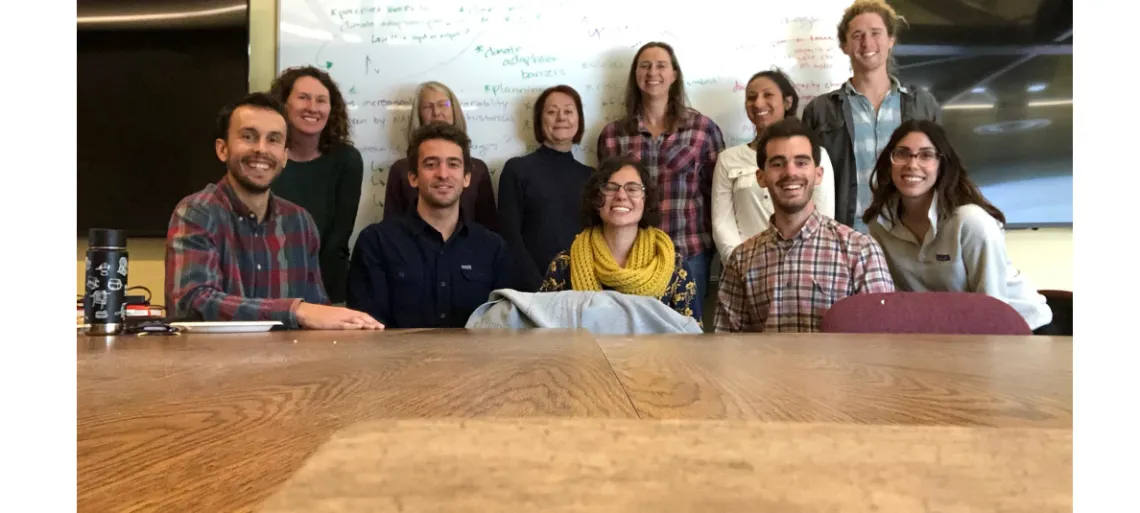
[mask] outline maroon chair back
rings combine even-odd
[[[1031,335],[1032,331],[1017,311],[1003,301],[984,294],[960,292],[892,292],[849,296],[834,304],[822,320],[821,331],[833,333],[905,333],[1003,335]]]

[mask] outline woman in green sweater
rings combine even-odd
[[[321,241],[319,260],[322,280],[332,303],[344,303],[349,253],[348,241],[354,228],[362,188],[363,164],[361,155],[351,142],[346,104],[340,90],[329,74],[314,67],[307,66],[287,69],[272,84],[270,94],[285,104],[290,124],[288,159],[286,166],[272,187],[274,193],[298,204],[310,213],[318,229]]]

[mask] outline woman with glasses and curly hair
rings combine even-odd
[[[270,94],[285,105],[288,116],[288,161],[281,174],[271,187],[274,193],[299,205],[309,212],[317,226],[320,238],[320,269],[323,283],[333,304],[345,302],[349,251],[348,242],[355,225],[362,185],[363,163],[360,152],[351,144],[346,104],[338,87],[329,74],[314,67],[307,66],[287,69],[271,85]]]
[[[602,162],[586,183],[583,193],[580,214],[584,230],[575,237],[569,250],[560,252],[550,264],[539,292],[570,290],[583,291],[613,290],[625,294],[653,297],[658,299],[679,313],[701,322],[700,304],[696,300],[696,286],[684,258],[676,251],[669,235],[657,228],[661,216],[659,193],[645,166],[629,156],[608,158]]]
[[[625,91],[625,114],[623,118],[606,124],[598,138],[597,151],[599,161],[611,156],[630,154],[654,171],[655,185],[665,197],[659,198],[661,214],[659,227],[671,236],[677,249],[685,258],[698,289],[697,303],[703,302],[709,280],[711,262],[715,252],[710,219],[712,177],[719,153],[724,149],[724,139],[719,126],[709,117],[690,107],[685,90],[685,78],[675,51],[668,43],[656,41],[646,43],[640,47],[630,65]]]
[[[872,200],[862,217],[872,236],[882,248],[896,287],[908,291],[960,291],[982,293],[998,298],[1016,309],[1036,334],[1053,334],[1052,313],[1044,298],[1012,264],[1006,251],[1003,213],[986,199],[973,181],[942,128],[933,121],[916,119],[904,122],[895,130],[876,163],[871,175]]]

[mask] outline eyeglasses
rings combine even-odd
[[[608,182],[598,187],[604,196],[612,196],[616,194],[619,189],[624,189],[628,198],[640,198],[644,196],[646,188],[643,184],[635,182],[630,182],[623,185],[612,182]]]
[[[451,104],[450,100],[441,100],[434,103],[429,103],[425,102],[420,105],[420,109],[423,111],[432,110],[430,111],[438,110],[443,111],[451,108]]]
[[[907,164],[912,157],[917,157],[919,162],[923,164],[929,164],[939,160],[939,153],[931,149],[923,149],[916,153],[912,153],[906,148],[899,147],[893,150],[890,154],[891,162],[897,165]]]

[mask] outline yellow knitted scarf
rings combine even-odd
[[[591,227],[576,236],[570,249],[571,267],[571,285],[573,290],[584,291],[600,291],[604,285],[621,293],[659,298],[664,295],[674,271],[676,254],[673,243],[668,235],[661,230],[653,227],[640,229],[630,251],[624,268],[618,266],[604,238],[601,227]]]

